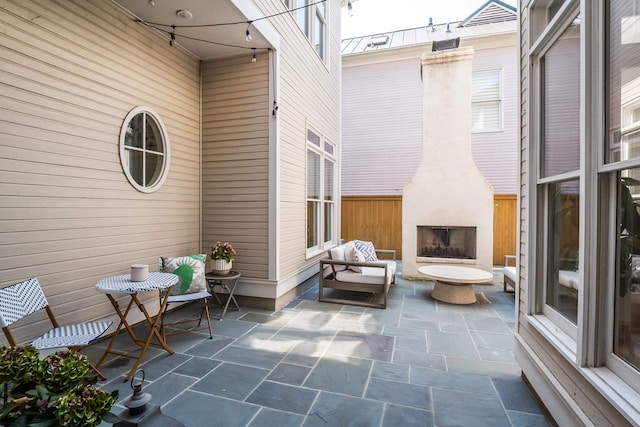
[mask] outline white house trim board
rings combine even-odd
[[[271,118],[269,124],[269,241],[269,257],[268,261],[269,269],[269,280],[278,280],[280,269],[280,223],[281,219],[280,210],[280,135],[279,104],[278,106],[279,94],[279,81],[280,77],[279,66],[279,50],[272,50],[269,56],[270,66],[270,104],[272,108]]]

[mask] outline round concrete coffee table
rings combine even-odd
[[[476,283],[488,283],[493,281],[493,274],[489,272],[476,268],[450,265],[432,265],[419,267],[418,271],[430,279],[434,280],[434,287],[431,296],[436,300],[453,304],[474,304],[477,300],[472,285]]]

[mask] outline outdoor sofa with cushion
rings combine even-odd
[[[504,292],[515,292],[516,284],[517,281],[515,261],[517,256],[511,255],[504,255],[504,263],[503,272],[504,276],[503,281]],[[508,286],[513,289],[509,291]],[[510,265],[512,263],[515,265]]]
[[[328,257],[320,260],[319,291],[318,301],[325,302],[331,302],[380,308],[386,308],[388,291],[391,284],[395,282],[396,265],[395,256],[395,250],[387,250],[375,249],[371,242],[355,240],[344,243],[333,248],[328,251]],[[349,299],[345,297],[336,297],[325,294],[325,288],[371,294],[371,298],[365,300],[361,298]],[[384,255],[392,257],[392,259],[378,259],[378,255]]]

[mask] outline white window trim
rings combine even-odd
[[[499,103],[498,110],[498,114],[499,122],[497,128],[486,129],[472,130],[473,134],[504,132],[504,71],[502,67],[497,68],[493,68],[485,69],[473,70],[473,74],[478,73],[499,71],[499,91],[498,98],[494,100],[490,101],[478,101],[474,102],[472,99],[472,112],[473,108],[476,104],[480,104],[484,102],[493,102],[497,101]]]
[[[119,145],[119,149],[121,165],[126,176],[131,185],[139,191],[145,193],[151,193],[157,191],[164,183],[168,175],[171,155],[170,150],[170,144],[167,129],[159,115],[152,108],[145,106],[138,106],[131,110],[125,118],[120,132]],[[160,176],[156,182],[151,186],[140,185],[133,177],[129,169],[127,150],[125,148],[126,128],[132,118],[142,113],[152,116],[157,123],[161,131],[164,145],[163,164],[163,168]]]

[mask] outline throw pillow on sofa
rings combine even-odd
[[[354,243],[357,250],[361,252],[364,256],[366,261],[378,261],[378,260],[373,243],[365,241],[355,240]]]
[[[171,258],[160,257],[160,266],[162,272],[177,274],[180,278],[178,283],[174,285],[171,291],[171,295],[179,295],[198,292],[206,290],[205,268],[206,254],[195,255]]]
[[[364,254],[355,248],[350,246],[346,248],[345,253],[347,261],[352,262],[365,262],[366,260]],[[361,273],[361,266],[349,266],[349,269],[357,273]]]

